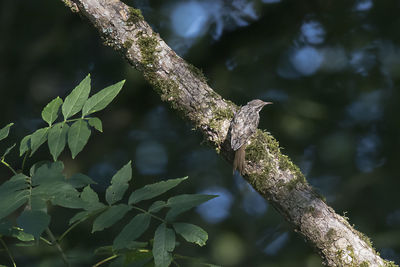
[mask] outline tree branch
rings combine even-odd
[[[232,118],[238,107],[230,101],[224,99],[208,86],[204,77],[200,71],[180,58],[151,28],[145,21],[139,10],[132,8],[117,0],[63,0],[74,11],[78,8],[79,13],[88,19],[98,30],[107,45],[112,47],[123,55],[131,65],[140,70],[162,99],[167,102],[185,118],[191,122],[195,128],[202,132],[205,138],[216,151],[230,163],[233,158],[233,152],[230,146],[229,129]],[[393,264],[382,259],[374,249],[368,238],[353,228],[346,219],[334,212],[309,185],[300,170],[286,156],[281,153],[278,142],[267,132],[259,130],[251,140],[251,144],[246,149],[245,179],[266,199],[271,203],[294,228],[298,232],[315,247],[326,264],[330,266],[384,266]]]

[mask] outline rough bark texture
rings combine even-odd
[[[185,118],[193,124],[195,128],[202,132],[205,138],[216,150],[220,155],[231,163],[233,159],[233,152],[230,145],[229,128],[232,119],[238,107],[230,101],[225,100],[208,86],[205,79],[200,71],[183,60],[158,36],[144,20],[139,10],[132,8],[117,0],[62,0],[72,11],[76,11],[88,19],[97,29],[105,41],[105,43],[120,52],[135,68],[139,69],[160,96],[162,100],[167,102]],[[356,230],[341,216],[335,213],[313,190],[297,167],[284,155],[280,151],[279,144],[269,133],[258,130],[251,139],[251,143],[246,147],[246,156],[245,177],[250,184],[279,211],[282,215],[319,253],[326,264],[330,266],[388,266],[393,264],[382,259],[373,248],[367,237]]]

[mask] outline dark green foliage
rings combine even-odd
[[[49,150],[53,161],[41,161],[32,165],[28,174],[18,173],[5,161],[5,156],[11,152],[15,144],[5,150],[0,162],[15,174],[0,186],[0,237],[7,236],[19,239],[21,246],[31,246],[40,244],[38,240],[44,240],[47,244],[52,245],[63,240],[67,234],[83,221],[92,219],[92,233],[110,228],[127,216],[132,218],[121,227],[120,233],[110,239],[110,245],[96,251],[108,255],[108,260],[118,258],[113,265],[123,264],[132,264],[136,266],[143,266],[153,260],[156,266],[169,266],[173,259],[177,233],[187,241],[202,246],[206,243],[208,236],[204,230],[197,226],[188,223],[174,222],[175,218],[180,214],[214,197],[206,195],[189,194],[170,197],[167,201],[153,199],[174,188],[188,177],[173,179],[147,185],[133,191],[129,198],[125,197],[132,179],[132,170],[130,161],[114,174],[104,196],[99,197],[90,185],[95,183],[91,178],[78,172],[67,179],[63,174],[64,165],[58,158],[68,144],[72,158],[76,157],[87,143],[91,134],[91,126],[102,133],[102,122],[98,117],[85,117],[103,109],[115,98],[122,88],[124,81],[110,86],[90,97],[90,74],[63,100],[59,97],[53,99],[42,111],[42,118],[48,126],[37,130],[33,133],[24,137],[20,143],[19,155],[24,157],[33,155],[36,150],[47,141]],[[56,240],[49,228],[51,220],[58,221],[47,212],[49,207],[57,206],[78,210],[69,221],[70,227]],[[138,241],[154,222],[154,237],[149,240]],[[0,130],[0,140],[7,138],[12,122]],[[16,217],[16,225],[6,218],[16,212],[20,209]],[[137,204],[148,200],[148,210],[141,208]],[[168,208],[163,218],[154,214]],[[83,114],[77,118],[71,118],[79,112]],[[60,111],[64,119],[58,122]],[[107,205],[99,200],[105,198]],[[44,231],[50,240],[45,240]],[[62,251],[63,259],[68,261]]]

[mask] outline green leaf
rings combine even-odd
[[[50,216],[44,212],[38,210],[34,211],[30,210],[24,210],[21,215],[17,218],[17,222],[19,226],[23,229],[25,233],[32,234],[35,238],[39,238],[40,236],[43,232],[48,226],[50,222]]]
[[[30,139],[31,141],[31,155],[47,140],[48,130],[50,129],[49,127],[45,127],[37,130],[32,134]]]
[[[132,176],[131,161],[130,161],[124,166],[112,177],[111,181],[111,185],[107,188],[106,193],[106,200],[109,205],[111,205],[120,200],[121,200],[125,192],[128,188],[128,182],[131,180]]]
[[[167,206],[166,202],[164,201],[157,201],[151,204],[153,205],[150,206],[148,211],[151,212],[155,213],[159,211],[163,208]]]
[[[99,201],[99,199],[97,194],[88,184],[83,190],[81,194],[81,199],[86,202],[89,203],[98,203]]]
[[[160,267],[168,267],[172,261],[172,252],[175,247],[175,234],[173,230],[166,227],[165,223],[160,224],[155,233],[153,247],[153,253],[155,264],[155,266]]]
[[[102,125],[102,123],[100,119],[96,117],[91,117],[93,118],[89,118],[88,121],[89,125],[93,127],[100,132],[103,132]]]
[[[23,205],[28,201],[30,193],[28,189],[29,185],[27,182],[28,177],[22,174],[17,174],[12,177],[0,186],[0,219],[1,219],[7,216]]]
[[[7,154],[9,154],[9,152],[16,146],[15,142],[13,145],[7,148],[2,157],[4,159]]]
[[[129,266],[141,267],[150,266],[148,265],[147,265],[153,258],[151,251],[135,250],[125,253],[125,264],[129,264]]]
[[[29,151],[30,148],[31,150],[31,135],[29,135],[25,136],[21,141],[20,146],[20,156],[22,156],[25,152]]]
[[[54,161],[57,161],[58,156],[59,156],[64,149],[65,147],[69,126],[65,123],[59,123],[50,128],[48,135],[48,143],[49,149]]]
[[[186,223],[173,223],[173,226],[176,232],[177,233],[181,235],[185,240],[189,242],[194,243],[200,246],[204,246],[205,245],[208,238],[208,233],[198,226],[192,224]]]
[[[46,185],[46,191],[50,193],[51,199],[50,199],[52,204],[68,208],[84,208],[86,205],[81,198],[79,198],[80,193],[73,187],[69,184],[65,182],[57,182],[52,184]],[[40,186],[43,187],[43,185]],[[58,188],[53,188],[56,187]]]
[[[86,175],[80,173],[76,173],[78,174],[75,174],[68,179],[67,180],[73,187],[77,188],[81,188],[86,186],[90,184],[96,184],[96,182]]]
[[[149,226],[151,218],[150,214],[142,213],[135,216],[122,230],[117,236],[114,240],[113,245],[114,249],[118,250],[121,249],[125,248],[129,248],[132,242],[138,238],[146,231]]]
[[[85,79],[81,81],[79,85],[74,88],[70,94],[66,97],[64,102],[62,106],[62,113],[64,117],[64,120],[66,120],[80,111],[88,98],[90,91],[90,84],[91,80],[90,78],[90,74],[88,74]]]
[[[30,200],[31,210],[39,210],[43,211],[47,213],[47,206],[46,199],[42,198],[42,196],[34,195],[35,196],[31,196]]]
[[[45,108],[43,109],[41,114],[44,121],[45,121],[51,126],[53,122],[57,119],[58,115],[58,110],[59,112],[60,107],[63,103],[62,99],[59,97],[57,97],[47,104]]]
[[[174,220],[176,216],[211,199],[217,197],[213,195],[193,194],[183,194],[181,195],[175,196],[168,199],[167,204],[167,206],[171,208],[166,215],[166,221],[170,221]]]
[[[39,166],[35,165],[31,167],[35,169],[33,170],[31,175],[32,177],[32,185],[35,186],[40,184],[53,182],[58,181],[65,181],[65,178],[62,172],[64,168],[64,166],[62,162],[58,161],[56,162],[50,162],[52,163],[46,162],[44,163]]]
[[[13,125],[14,125],[14,123],[10,123],[6,125],[6,126],[1,129],[0,130],[0,141],[4,139],[8,136],[10,127]]]
[[[88,141],[88,140],[90,136],[91,132],[86,121],[80,119],[74,123],[73,123],[68,132],[68,145],[71,151],[72,157],[74,159],[78,153],[82,150]]]
[[[187,179],[187,177],[183,177],[185,178],[172,179],[165,181],[163,181],[145,186],[133,192],[130,197],[128,203],[130,204],[134,204],[140,202],[140,201],[150,199],[162,194],[167,191],[176,186],[183,181]]]
[[[112,206],[110,207],[96,218],[93,223],[92,233],[96,232],[97,231],[102,231],[102,230],[111,226],[118,221],[124,217],[125,215],[132,207],[129,206],[125,204],[120,204],[118,205]]]
[[[83,107],[82,112],[83,116],[99,111],[105,108],[116,96],[120,91],[125,82],[125,80],[124,80],[112,85],[107,87],[103,89],[89,98],[85,103]]]
[[[89,211],[83,211],[76,213],[69,221],[69,225],[70,225],[78,221],[83,221],[87,219],[87,218],[93,213]]]
[[[26,242],[32,241],[34,240],[34,236],[30,234],[23,232],[25,231],[20,230],[18,231],[14,234],[13,233],[13,237],[14,237],[21,241]]]

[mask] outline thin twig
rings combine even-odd
[[[52,242],[56,247],[60,253],[64,262],[66,266],[70,266],[70,265],[65,254],[60,245],[57,241],[53,234],[49,228],[47,228],[46,231],[47,234],[49,235],[50,239]]]
[[[7,253],[10,258],[11,261],[14,267],[16,267],[16,264],[12,255],[6,244],[2,238],[0,236],[0,241],[3,246],[5,249]]]
[[[92,267],[96,267],[101,265],[102,264],[107,262],[117,257],[118,257],[118,255],[114,255],[112,256],[111,256],[93,265]]]

